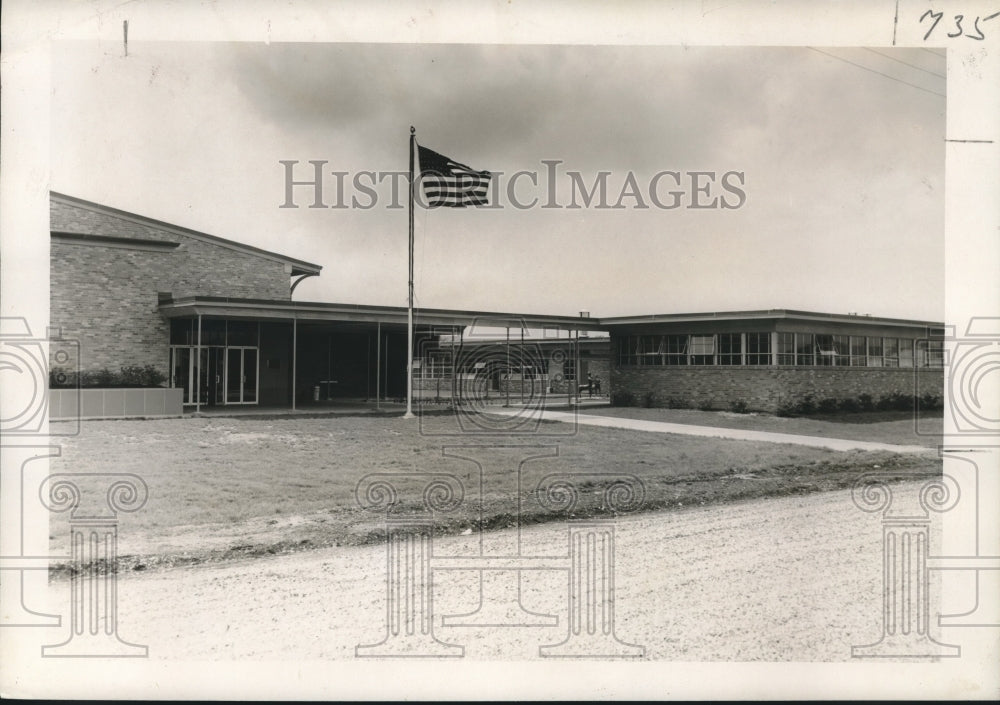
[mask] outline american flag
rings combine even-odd
[[[477,171],[432,150],[418,145],[418,151],[420,166],[420,181],[423,186],[426,207],[430,208],[443,206],[450,207],[461,207],[483,205],[487,204],[487,196],[491,175],[489,171]]]

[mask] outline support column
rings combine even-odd
[[[611,658],[636,658],[644,656],[646,648],[619,640],[615,633],[614,536],[613,522],[571,522],[568,531],[570,562],[568,585],[569,598],[568,605],[569,625],[566,639],[558,644],[541,646],[538,653],[543,657],[575,658],[588,657]]]
[[[451,346],[451,403],[454,404],[457,402],[457,390],[456,386],[458,373],[456,367],[456,355],[455,351],[456,347],[456,337],[455,326],[452,327]]]
[[[579,342],[579,331],[577,328],[574,332],[574,365],[575,369],[574,374],[575,381],[574,382],[573,389],[576,394],[576,406],[579,407],[580,401],[580,394],[581,372],[580,365]]]
[[[506,367],[505,372],[507,380],[506,386],[505,407],[510,407],[510,349],[509,326],[506,329],[506,342],[505,346],[506,354]]]
[[[201,376],[203,372],[201,368],[202,332],[202,314],[198,314],[197,347],[195,361],[195,370],[196,368],[195,382],[196,414],[200,413],[200,408]]]
[[[293,318],[292,364],[291,400],[291,410],[296,410],[297,373],[297,318]]]
[[[524,328],[522,325],[521,330],[521,334],[520,349],[518,357],[520,364],[520,401],[523,406],[524,403],[524,389],[525,385],[524,372],[524,360],[525,356],[524,345]]]

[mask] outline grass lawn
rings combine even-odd
[[[755,430],[905,445],[920,445],[935,448],[940,444],[943,425],[943,412],[939,410],[921,413],[919,428],[912,411],[877,411],[823,415],[817,414],[807,417],[783,417],[753,413],[741,414],[722,411],[706,411],[682,409],[601,406],[580,409],[583,414],[728,428]]]
[[[139,513],[121,515],[120,540],[123,567],[139,568],[190,563],[325,546],[379,541],[382,515],[356,506],[355,485],[367,473],[453,473],[464,485],[465,501],[453,512],[433,516],[440,533],[459,533],[480,527],[497,528],[515,525],[518,513],[523,523],[565,520],[569,515],[538,502],[537,483],[551,473],[626,473],[640,478],[645,494],[644,510],[664,509],[849,487],[862,472],[883,472],[890,479],[939,474],[942,461],[934,455],[903,455],[857,451],[843,452],[780,444],[703,438],[581,426],[569,437],[520,437],[497,442],[558,447],[558,455],[524,463],[517,483],[519,450],[482,447],[489,440],[475,437],[442,437],[420,433],[452,422],[447,416],[410,422],[397,417],[342,416],[319,418],[196,418],[163,420],[83,422],[80,436],[64,439],[62,457],[52,461],[52,472],[133,472],[149,485],[149,502]],[[604,501],[605,477],[589,477],[571,514],[576,518],[609,513]],[[420,484],[402,479],[394,516],[421,513]],[[68,528],[65,514],[54,515],[49,528],[54,551],[65,546]],[[443,445],[481,444],[478,448],[457,451],[479,462],[444,456]],[[666,410],[627,410],[653,413]]]

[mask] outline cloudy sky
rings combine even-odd
[[[312,178],[311,160],[325,160],[325,205],[339,200],[333,171],[347,172],[343,198],[372,202],[350,183],[356,173],[406,171],[409,125],[416,126],[418,142],[463,163],[499,174],[501,209],[417,209],[415,270],[418,306],[597,316],[768,308],[787,308],[933,319],[943,318],[945,65],[941,52],[924,49],[862,49],[334,44],[130,43],[127,58],[120,42],[59,43],[53,48],[52,189],[321,264],[323,276],[307,280],[296,290],[295,299],[391,305],[406,304],[407,209],[392,207],[390,179],[377,186],[374,208],[311,208],[312,189],[295,188],[296,209],[286,208],[283,160],[299,160],[295,179]],[[717,180],[699,201],[741,201],[719,185],[724,172],[742,171],[742,207],[693,209],[690,179],[677,209],[658,208],[646,198],[652,177],[662,171],[715,171]],[[561,206],[572,199],[570,170],[589,187],[606,171],[608,203],[613,206],[631,173],[648,208],[627,196],[619,208],[541,208],[552,187]],[[538,187],[522,176],[515,193],[523,201],[540,198],[536,208],[514,209],[505,195],[509,177],[517,171],[538,172]],[[673,181],[660,180],[660,201],[669,204]],[[542,160],[560,160],[552,182]]]

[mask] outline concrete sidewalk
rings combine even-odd
[[[800,445],[842,451],[852,450],[881,451],[910,454],[937,454],[936,448],[914,445],[903,445],[772,432],[695,425],[601,416],[545,409],[541,412],[543,420],[567,422],[575,422],[581,425],[627,429],[648,432],[673,434]],[[518,415],[523,414],[523,410],[491,410],[490,414]]]

